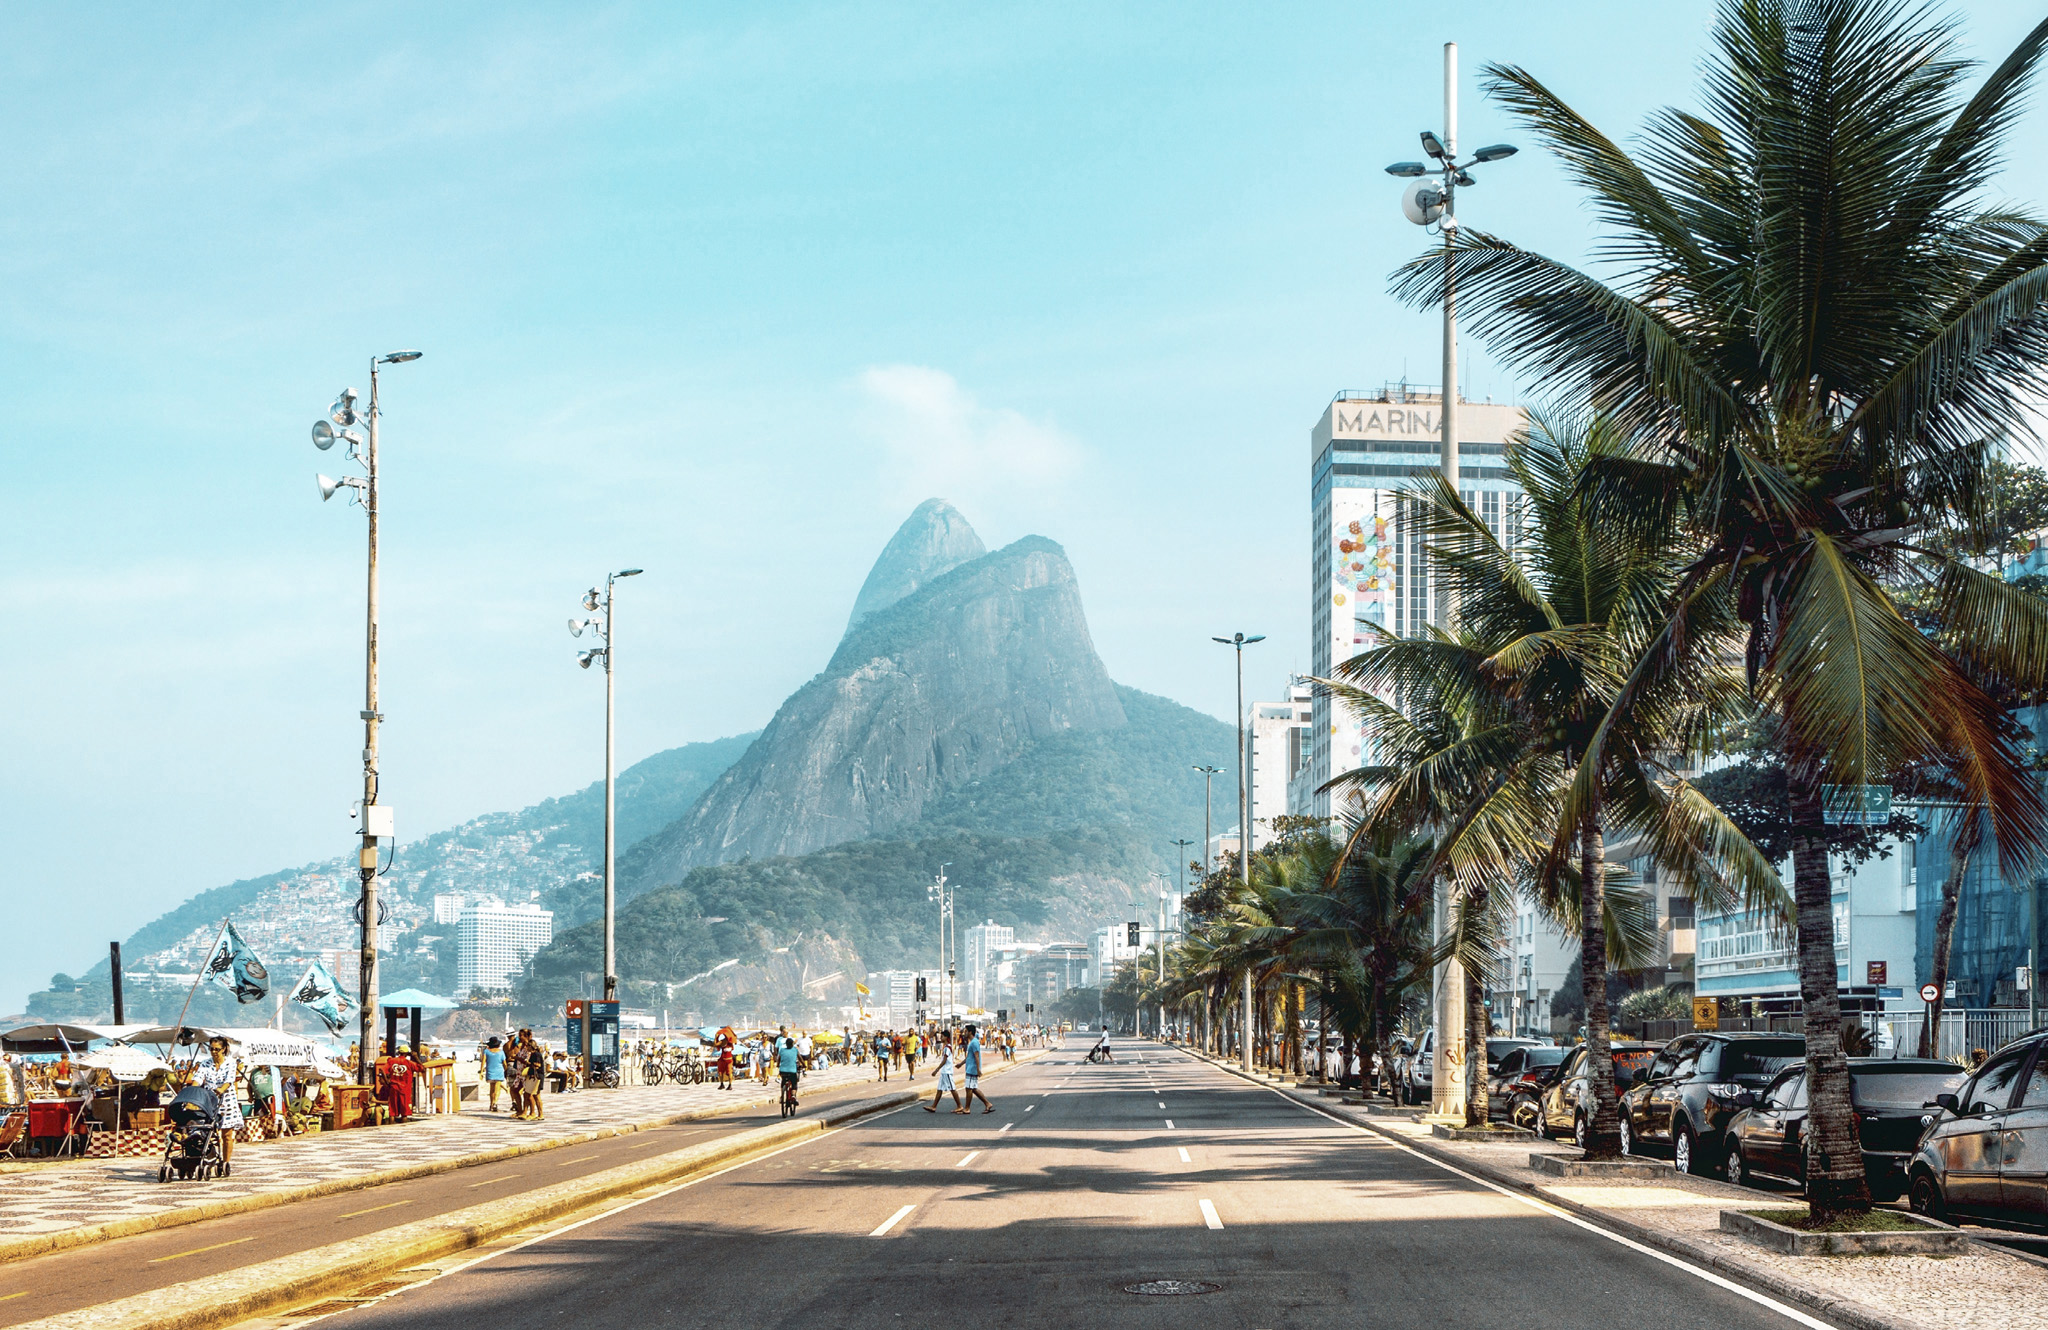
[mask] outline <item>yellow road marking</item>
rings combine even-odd
[[[487,1185],[492,1185],[499,1182],[515,1179],[523,1175],[512,1174],[484,1180],[474,1184],[467,1184],[470,1189]]]
[[[152,1259],[149,1263],[159,1263],[179,1259],[183,1257],[251,1241],[254,1235],[247,1237],[241,1238]]]
[[[592,1155],[564,1161],[555,1165],[558,1167],[567,1166],[578,1163],[597,1159],[599,1156]]]
[[[345,1213],[337,1217],[344,1218],[354,1217],[387,1209],[412,1204],[412,1200],[403,1200],[352,1212]]]

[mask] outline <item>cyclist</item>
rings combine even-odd
[[[796,1103],[796,1089],[802,1072],[802,1056],[794,1039],[785,1035],[777,1054],[777,1065],[780,1076],[784,1101],[793,1107]]]

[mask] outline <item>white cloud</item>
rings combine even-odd
[[[1079,469],[1084,458],[1077,442],[1059,427],[1033,420],[1014,410],[985,406],[946,372],[924,366],[894,365],[870,367],[857,376],[863,403],[859,418],[863,431],[877,443],[887,460],[885,477],[907,497],[943,494],[957,499],[998,498],[1021,487],[1043,489],[1060,485]]]

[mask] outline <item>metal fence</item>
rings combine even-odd
[[[1977,1050],[1993,1051],[2033,1029],[2028,1011],[2008,1009],[1944,1009],[1940,1022],[1935,1056],[1958,1062],[1974,1061]],[[1865,1015],[1864,1022],[1871,1030],[1880,1050],[1910,1056],[1918,1052],[1926,1018],[1925,1011]]]

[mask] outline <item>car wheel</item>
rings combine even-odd
[[[1620,1149],[1623,1156],[1633,1156],[1635,1152],[1634,1147],[1635,1143],[1629,1118],[1625,1112],[1619,1116],[1619,1127]]]
[[[1723,1173],[1726,1181],[1735,1186],[1750,1186],[1750,1176],[1738,1142],[1731,1142],[1723,1163]]]
[[[1582,1150],[1586,1149],[1590,1131],[1590,1125],[1587,1117],[1583,1112],[1575,1114],[1572,1138],[1575,1146]]]
[[[1679,1173],[1691,1174],[1696,1172],[1700,1161],[1696,1138],[1689,1126],[1681,1125],[1674,1136],[1673,1147],[1673,1166]]]
[[[1948,1222],[1948,1214],[1941,1188],[1929,1172],[1922,1170],[1913,1175],[1910,1186],[1910,1208],[1915,1213],[1940,1222]]]

